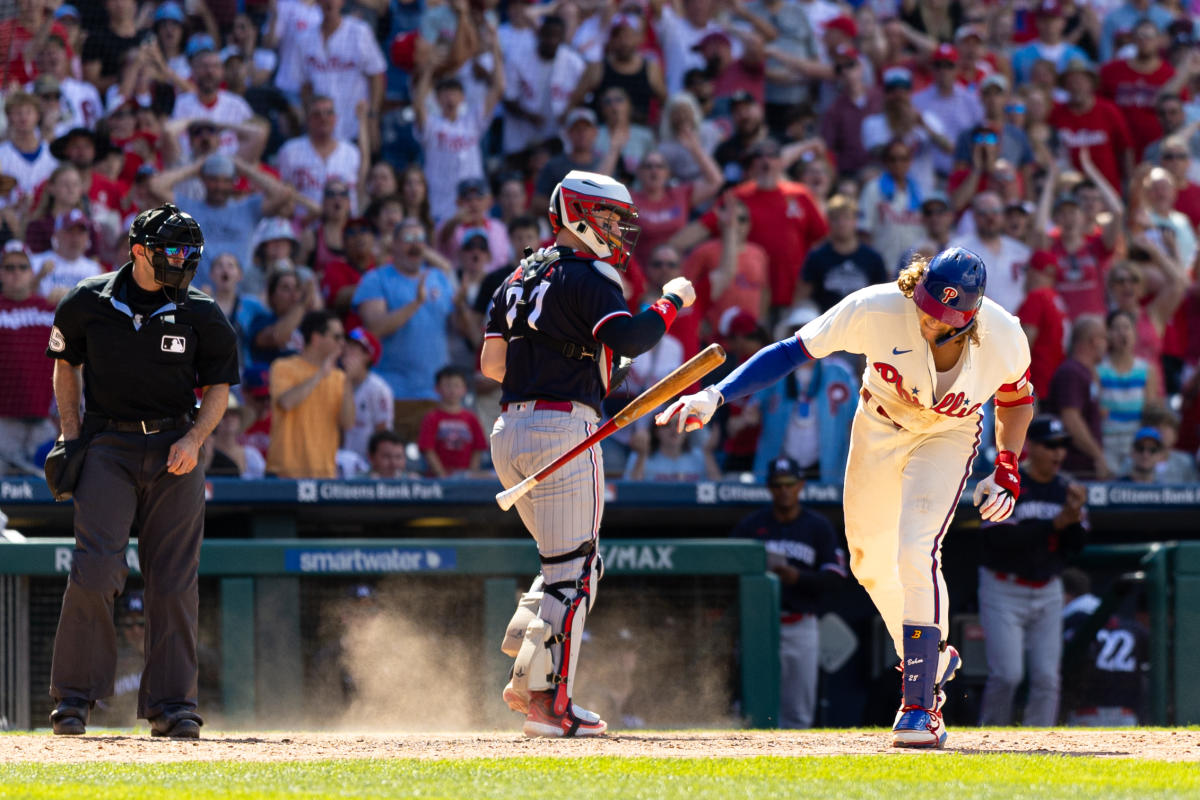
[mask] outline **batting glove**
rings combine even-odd
[[[1010,516],[1020,493],[1020,478],[1017,466],[1017,456],[1011,451],[1000,451],[997,456],[993,473],[975,487],[973,498],[974,505],[979,507],[985,496],[989,497],[980,508],[981,518],[986,521],[1001,522]]]
[[[681,432],[697,430],[710,421],[717,408],[723,403],[723,397],[719,391],[710,386],[697,393],[683,396],[675,401],[656,417],[656,424],[660,426],[667,425],[674,416],[678,415],[677,430]]]

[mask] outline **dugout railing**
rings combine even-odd
[[[202,546],[200,575],[219,581],[221,696],[226,725],[250,725],[264,713],[281,719],[279,710],[304,704],[304,681],[301,648],[301,580],[314,577],[475,576],[482,596],[478,660],[495,689],[488,694],[497,701],[509,662],[499,650],[500,639],[520,592],[539,568],[536,548],[531,540],[383,539],[206,540]],[[775,727],[779,695],[779,583],[767,570],[765,551],[761,543],[742,540],[664,540],[621,540],[600,544],[607,576],[729,576],[736,580],[736,649],[740,666],[737,680],[743,721],[750,727]],[[0,710],[10,728],[30,728],[29,669],[18,666],[29,662],[28,583],[32,576],[66,576],[70,569],[74,541],[63,537],[0,543],[0,590],[0,656],[6,666]],[[139,574],[135,541],[125,555],[132,575]],[[429,620],[429,625],[455,625],[455,620]],[[598,602],[605,602],[602,582]]]

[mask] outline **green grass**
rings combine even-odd
[[[0,798],[119,800],[165,796],[187,800],[274,800],[278,798],[469,798],[473,800],[665,798],[669,800],[708,800],[827,797],[839,800],[923,798],[1020,800],[1128,798],[1132,800],[1200,797],[1200,771],[1195,764],[1081,757],[899,752],[882,756],[780,757],[669,759],[605,757],[549,760],[536,758],[423,761],[405,759],[268,763],[231,762],[50,764],[46,763],[0,764]]]

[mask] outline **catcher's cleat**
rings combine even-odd
[[[528,737],[585,737],[600,736],[606,732],[607,724],[594,713],[571,704],[564,715],[556,715],[553,710],[553,692],[534,692],[530,698],[529,710],[523,728],[524,735]]]
[[[893,727],[893,746],[915,748],[942,748],[947,738],[947,734],[940,709],[925,709],[918,706],[905,706],[900,709]]]

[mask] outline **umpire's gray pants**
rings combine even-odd
[[[810,614],[795,622],[780,624],[780,637],[781,674],[779,728],[809,728],[813,726],[817,696],[819,661],[819,629],[816,615]]]
[[[1060,694],[1060,671],[1062,648],[1062,583],[1057,576],[1043,587],[1024,586],[996,577],[994,571],[981,567],[979,571],[979,595],[980,619],[985,635],[988,676],[983,696],[980,725],[1012,725],[1015,692],[1022,679],[1024,662],[1027,654],[1030,692],[1023,717],[1023,725],[1042,727],[1056,725]]]
[[[113,617],[114,600],[122,591],[128,571],[125,553],[134,524],[139,534],[138,561],[144,579],[146,664],[139,688],[138,718],[152,719],[167,710],[194,710],[197,704],[198,566],[204,523],[204,470],[199,466],[183,476],[166,473],[168,448],[184,434],[178,430],[149,435],[103,432],[92,438],[74,495],[75,551],[54,645],[50,693],[56,702],[67,697],[92,701],[113,695],[118,646]]]

